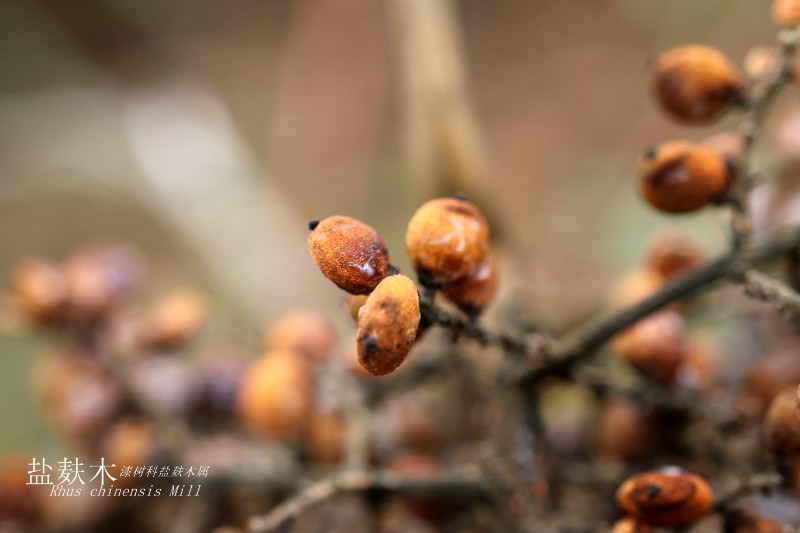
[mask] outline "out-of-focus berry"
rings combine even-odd
[[[160,300],[144,322],[140,331],[139,338],[141,345],[147,349],[156,350],[169,350],[177,348],[191,341],[205,327],[207,316],[207,302],[205,297],[197,291],[190,289],[179,289],[169,293]]]
[[[664,52],[654,62],[651,75],[651,87],[656,99],[664,111],[677,121],[689,124],[706,124],[716,119],[725,111],[742,99],[743,83],[740,73],[724,54],[715,48],[699,45],[684,45]]]
[[[728,189],[730,180],[730,173],[725,161],[715,152],[698,144],[686,141],[671,141],[663,144],[647,152],[641,160],[639,176],[640,187],[644,197],[651,206],[660,211],[668,213],[685,213],[695,211],[709,205],[723,200]]]
[[[241,417],[248,426],[268,437],[280,439],[295,438],[306,428],[313,409],[313,387],[310,367],[308,361],[292,352],[282,351],[280,352],[269,352],[257,360],[246,370],[238,396],[238,406]]]
[[[284,314],[269,326],[265,334],[265,346],[267,351],[292,351],[318,362],[326,360],[334,350],[337,340],[337,333],[331,321],[323,313],[307,310],[296,310]]]

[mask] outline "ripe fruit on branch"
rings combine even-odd
[[[345,302],[351,317],[352,317],[353,321],[357,323],[359,313],[361,309],[366,302],[368,295],[357,295],[347,294],[345,298]]]
[[[23,261],[15,270],[12,281],[14,302],[26,316],[30,320],[39,324],[48,325],[56,323],[63,319],[67,300],[67,285],[62,269],[42,259],[34,258]]]
[[[654,63],[651,75],[651,88],[656,99],[664,110],[678,121],[689,124],[705,124],[711,122],[743,98],[743,83],[740,73],[724,54],[715,48],[699,45],[685,45],[663,52]]]
[[[393,372],[404,360],[416,338],[420,320],[419,294],[414,282],[404,275],[397,274],[384,279],[369,296],[358,317],[357,340],[359,363],[374,376],[381,376]]]
[[[320,312],[308,310],[298,310],[288,312],[280,316],[265,332],[265,346],[267,351],[289,351],[297,353],[317,362],[325,361],[333,351],[337,341],[337,334],[333,325],[326,315]]]
[[[167,294],[160,300],[145,321],[139,335],[140,344],[146,348],[160,350],[168,350],[177,348],[193,339],[205,326],[207,315],[207,303],[205,297],[198,292],[190,289],[178,289]]]
[[[447,286],[443,291],[444,296],[468,315],[476,316],[490,304],[495,295],[497,288],[497,263],[491,254],[488,259],[471,275]]]
[[[671,232],[657,235],[649,244],[645,260],[647,268],[657,273],[665,279],[669,279],[682,274],[695,268],[702,264],[706,258],[704,250],[683,233]]]
[[[678,311],[666,309],[653,314],[641,320],[615,337],[612,346],[614,350],[642,374],[660,383],[667,385],[673,382],[678,369],[685,359],[686,351],[686,341],[684,321]]]
[[[630,518],[620,518],[612,527],[611,533],[651,533],[651,527],[647,525]]]
[[[668,468],[663,470],[647,472],[629,477],[617,490],[616,497],[618,505],[625,513],[638,520],[652,526],[677,528],[689,526],[710,511],[713,505],[713,494],[709,485],[700,477],[677,468]]]
[[[775,0],[773,3],[772,13],[774,22],[780,26],[790,28],[800,25],[800,1],[796,0]]]
[[[113,309],[118,307],[125,299],[129,297],[139,282],[142,275],[142,268],[139,256],[132,248],[122,245],[95,244],[82,247],[74,251],[66,261],[65,265],[71,310],[81,317],[89,320],[103,318]]]
[[[649,204],[660,211],[671,213],[682,213],[694,211],[716,202],[723,200],[730,182],[730,173],[725,161],[717,153],[702,146],[688,141],[670,141],[646,152],[640,164],[639,177],[642,194]]]
[[[314,221],[309,225],[311,232],[308,239],[308,246],[312,257],[324,275],[342,289],[351,294],[368,294],[377,286],[379,282],[391,273],[392,268],[389,262],[388,251],[382,238],[373,228],[362,222],[347,216],[332,216],[318,222]]]
[[[292,438],[298,436],[306,427],[313,408],[313,395],[310,366],[300,355],[286,351],[267,353],[249,367],[246,371],[242,381],[238,397],[238,405],[240,414],[247,425],[257,431],[274,438]]]
[[[472,203],[456,198],[439,198],[428,201],[417,210],[408,224],[406,235],[406,246],[408,255],[421,283],[426,286],[441,288],[475,274],[487,260],[489,252],[489,230],[487,222],[479,210]]]
[[[797,386],[791,385],[782,390],[772,401],[764,418],[764,437],[766,449],[775,460],[781,464],[797,466],[800,462],[800,422],[797,411]]]

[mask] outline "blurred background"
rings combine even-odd
[[[343,316],[340,293],[318,273],[306,250],[307,220],[339,213],[362,218],[381,232],[401,269],[409,271],[403,248],[404,227],[416,207],[435,194],[463,192],[480,204],[492,218],[507,292],[516,292],[544,321],[563,328],[597,310],[613,280],[639,260],[650,233],[663,226],[680,226],[713,251],[725,245],[725,229],[714,212],[671,218],[651,212],[638,197],[634,184],[635,160],[646,146],[674,137],[699,139],[737,124],[730,116],[710,131],[677,127],[660,115],[647,92],[646,63],[656,52],[683,42],[720,46],[738,64],[751,46],[775,40],[767,3],[747,0],[601,0],[406,1],[314,0],[128,2],[123,0],[5,0],[0,3],[0,279],[8,280],[17,261],[32,254],[56,259],[86,240],[124,241],[140,249],[148,264],[148,281],[137,302],[178,284],[199,287],[211,297],[213,323],[206,336],[224,338],[258,352],[261,326],[284,310],[304,306]],[[0,452],[47,453],[53,445],[30,390],[30,371],[48,339],[22,332],[13,313],[4,310],[0,330]]]

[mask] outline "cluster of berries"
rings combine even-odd
[[[357,342],[359,362],[371,375],[380,376],[393,372],[405,359],[412,346],[423,330],[419,290],[414,282],[391,265],[387,248],[382,238],[373,228],[362,222],[346,216],[333,216],[320,221],[312,221],[308,245],[312,257],[324,275],[347,293],[350,310],[357,322]],[[490,232],[485,218],[475,205],[461,198],[439,198],[428,201],[419,208],[409,222],[406,235],[406,249],[421,285],[432,290],[440,290],[445,297],[471,317],[475,317],[491,302],[497,287],[497,267],[490,248]]]

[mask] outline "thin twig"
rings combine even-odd
[[[715,501],[714,507],[717,511],[724,512],[726,508],[740,498],[753,493],[760,492],[765,492],[775,488],[781,485],[783,481],[782,475],[772,472],[767,473],[747,474],[738,477],[730,481]]]
[[[771,277],[761,272],[751,269],[749,269],[736,276],[735,280],[741,282],[744,287],[745,294],[750,297],[759,300],[776,304],[780,312],[784,314],[790,314],[796,316],[800,316],[800,294],[779,279]]]
[[[423,319],[432,324],[439,326],[452,332],[457,336],[462,336],[474,339],[484,345],[499,345],[507,352],[511,354],[524,354],[530,346],[524,340],[511,336],[486,330],[475,321],[449,312],[438,306],[431,300],[422,297],[420,304]]]
[[[319,481],[311,485],[263,516],[250,518],[248,529],[249,533],[266,533],[282,531],[310,508],[345,494],[399,495],[429,499],[451,501],[490,500],[490,493],[487,484],[476,475],[456,474],[449,474],[433,478],[406,477],[390,472],[351,471],[341,473]]]
[[[754,89],[749,102],[750,106],[747,113],[741,123],[740,130],[742,141],[742,151],[731,163],[733,181],[728,200],[731,206],[731,228],[732,250],[739,250],[746,245],[751,233],[751,223],[747,205],[747,197],[752,186],[750,161],[753,148],[757,142],[762,125],[770,107],[781,90],[791,79],[790,70],[800,34],[797,30],[784,30],[779,35],[780,52],[771,70],[763,81]]]
[[[528,385],[556,372],[566,369],[577,361],[588,356],[601,347],[615,335],[652,313],[674,302],[697,293],[712,284],[735,275],[742,265],[760,264],[780,257],[800,246],[800,226],[795,226],[760,244],[738,252],[729,252],[668,283],[659,291],[647,298],[629,307],[600,317],[574,329],[560,337],[549,340],[534,356],[519,362],[513,374],[522,385]]]

